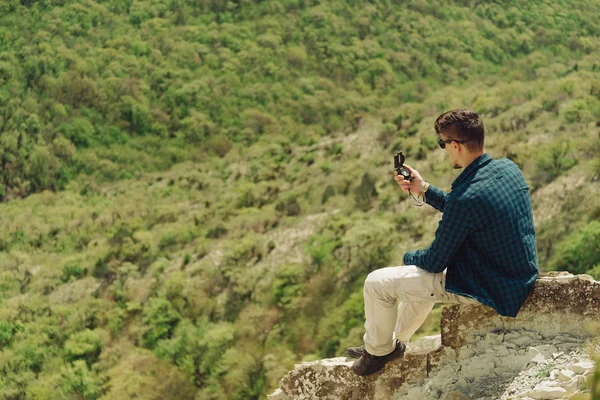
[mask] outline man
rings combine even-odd
[[[404,266],[383,268],[369,274],[364,285],[365,327],[364,346],[347,349],[351,355],[360,357],[351,368],[359,375],[369,375],[381,369],[387,361],[403,356],[406,343],[424,321],[436,303],[482,304],[492,307],[502,316],[516,316],[531,291],[538,276],[538,258],[529,189],[518,166],[508,159],[493,160],[484,150],[484,129],[482,119],[474,112],[467,109],[456,109],[444,113],[437,118],[435,125],[439,145],[448,155],[455,169],[465,168],[452,184],[452,192],[446,193],[424,181],[419,172],[406,165],[413,179],[409,182],[396,173],[394,178],[403,190],[424,197],[425,202],[443,213],[432,244],[426,249],[407,252],[404,256]]]

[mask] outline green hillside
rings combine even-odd
[[[393,180],[392,157],[399,149],[430,183],[447,190],[458,173],[435,143],[434,120],[441,112],[458,107],[470,107],[482,115],[486,129],[486,149],[494,158],[509,157],[521,167],[532,192],[541,268],[591,274],[600,281],[600,7],[595,1],[511,1],[503,3],[464,1],[356,2],[352,1],[88,0],[11,0],[0,2],[0,367],[0,399],[264,399],[295,362],[341,355],[346,346],[360,344],[364,325],[362,283],[371,270],[400,263],[406,250],[427,247],[433,237],[440,215],[430,207],[415,208]],[[417,335],[436,332],[439,307]]]

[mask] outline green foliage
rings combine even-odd
[[[361,4],[326,3],[317,9],[303,4],[190,2],[99,2],[92,5],[78,0],[72,3],[27,1],[7,3],[0,14],[3,35],[0,80],[3,88],[2,137],[4,160],[1,183],[6,187],[4,197],[17,197],[47,189],[61,190],[82,172],[113,181],[142,170],[165,169],[182,160],[198,158],[198,148],[223,158],[235,143],[253,144],[263,135],[283,134],[300,143],[312,136],[357,127],[364,114],[382,114],[395,107],[393,122],[400,135],[414,136],[429,111],[421,102],[433,88],[488,74],[497,74],[508,80],[566,76],[591,67],[586,59],[599,49],[593,5],[585,1],[574,6],[561,1],[553,9],[538,3],[514,3],[501,10],[494,5],[478,4],[465,12],[462,3],[403,4],[398,8],[379,2],[367,16]],[[587,122],[598,112],[596,82],[591,80],[586,89],[590,99],[570,99],[560,110],[567,122]],[[58,135],[84,153],[69,156],[54,146]],[[497,105],[482,106],[482,112],[498,113],[508,103],[493,101]],[[387,148],[394,130],[387,126],[382,130],[381,143]],[[558,101],[543,102],[545,110],[558,111]],[[474,29],[473,20],[489,22],[485,30]],[[575,63],[566,72],[555,66]],[[426,30],[411,24],[422,19]],[[524,20],[531,30],[517,29]],[[567,12],[565,18],[554,18],[557,12]],[[128,142],[128,149],[117,147]],[[334,155],[342,149],[334,146]]]
[[[567,270],[573,273],[584,273],[588,270],[593,269],[595,265],[600,263],[600,222],[596,221],[591,221],[585,225],[579,230],[574,232],[565,239],[556,255],[556,259],[552,264],[553,269],[558,270]]]
[[[154,400],[169,398],[175,398],[185,400],[194,400],[196,389],[186,376],[175,366],[159,359],[149,351],[144,349],[136,349],[124,355],[117,364],[111,367],[107,372],[111,385],[100,399],[105,400],[111,399],[124,400],[131,398],[131,394],[147,399]]]
[[[386,221],[371,221],[367,218],[357,221],[344,235],[337,257],[343,267],[343,272],[347,279],[352,282],[360,277],[366,277],[366,274],[376,269],[388,266],[390,259],[391,251],[394,245],[393,236],[393,225]]]
[[[83,266],[80,261],[70,261],[63,266],[61,279],[63,282],[67,282],[71,280],[81,279],[87,275],[87,268]]]
[[[90,366],[96,361],[102,349],[103,344],[100,332],[86,329],[70,337],[64,345],[65,354],[68,361],[83,360]]]
[[[289,216],[298,216],[301,212],[301,208],[295,196],[291,196],[284,200],[278,202],[275,208],[277,211],[285,214]]]
[[[383,148],[387,148],[391,145],[394,140],[396,135],[398,134],[396,125],[392,123],[385,123],[382,127],[377,139]],[[402,119],[397,119],[398,123]]]
[[[319,322],[318,335],[318,340],[321,345],[321,352],[323,357],[333,357],[346,350],[339,347],[340,342],[353,328],[364,325],[364,306],[362,288],[350,295],[346,301],[339,307],[331,309],[326,314]]]
[[[229,152],[232,146],[232,142],[228,138],[224,136],[214,136],[208,140],[207,145],[208,150],[213,152],[222,158]]]
[[[60,388],[65,395],[69,394],[73,394],[84,400],[91,400],[98,399],[102,393],[101,389],[101,385],[98,379],[89,369],[88,364],[82,360],[77,360],[61,369],[61,384]]]
[[[323,204],[327,203],[327,201],[330,197],[335,196],[335,189],[332,185],[328,185],[323,193],[323,194],[321,202]]]
[[[585,273],[593,277],[596,281],[600,281],[600,263],[598,264],[597,264],[593,267],[587,270]]]
[[[333,259],[333,251],[340,246],[340,239],[331,236],[327,233],[322,235],[314,235],[309,238],[307,242],[307,251],[313,264],[318,268]]]
[[[569,140],[564,141],[557,141],[550,144],[541,149],[537,156],[536,165],[537,174],[535,180],[536,185],[544,184],[553,180],[557,177],[567,172],[567,170],[577,164],[577,160],[571,155],[571,146]]]
[[[321,171],[326,175],[330,174],[331,173],[333,169],[331,164],[329,162],[325,162],[320,165],[320,167]]]
[[[15,333],[17,332],[19,325],[11,323],[12,322],[2,321],[0,324],[0,348],[4,348],[9,346]]]
[[[143,321],[146,326],[146,330],[144,336],[145,345],[153,349],[159,340],[167,338],[171,335],[181,318],[179,314],[167,299],[154,297],[149,300],[144,306],[142,311]]]
[[[362,177],[361,182],[358,187],[354,191],[354,198],[357,208],[363,211],[366,211],[371,208],[371,203],[374,198],[378,195],[377,191],[375,187],[376,182],[374,178],[369,175],[368,173],[364,173]]]
[[[274,281],[272,285],[272,302],[281,307],[288,308],[292,308],[294,300],[302,297],[305,291],[304,284],[306,277],[304,269],[301,265],[287,264],[279,267]]]
[[[489,154],[516,160],[536,190],[564,173],[589,186],[577,196],[555,196],[551,207],[534,193],[535,214],[542,222],[538,244],[544,270],[549,266],[598,276],[594,231],[598,213],[594,182],[598,177],[595,123],[600,119],[600,93],[597,81],[600,23],[594,2],[510,2],[506,4],[451,2],[362,3],[244,2],[192,1],[22,1],[0,2],[0,196],[3,228],[0,232],[0,398],[205,399],[264,398],[296,361],[340,354],[346,345],[358,345],[363,332],[361,285],[369,271],[397,263],[406,249],[426,245],[434,233],[436,215],[407,207],[396,184],[377,180],[390,172],[389,148],[405,151],[422,173],[446,191],[455,173],[444,162],[431,133],[434,117],[449,109],[467,105],[484,116]],[[439,308],[434,311],[418,335],[439,332]]]
[[[225,235],[228,231],[224,226],[220,225],[214,227],[209,229],[206,234],[206,238],[212,239],[216,239],[221,237]]]

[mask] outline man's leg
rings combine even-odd
[[[403,266],[379,269],[370,274],[365,282],[364,293],[366,324],[366,332],[364,336],[365,345],[346,349],[350,356],[362,359],[366,351],[385,363],[384,357],[395,357],[400,347],[396,341],[407,342],[423,323],[436,303],[480,304],[476,300],[445,291],[445,272],[432,274],[416,266]],[[353,365],[354,370],[360,367],[364,370],[366,364],[364,360]],[[376,356],[383,353],[385,356]]]
[[[407,335],[410,330],[418,329],[431,310],[437,298],[442,295],[444,291],[439,281],[439,274],[432,274],[415,266],[403,266],[399,267],[390,267],[377,270],[369,274],[364,284],[365,322],[366,332],[364,336],[365,347],[366,351],[352,364],[352,370],[359,375],[369,375],[381,369],[387,361],[402,357],[406,348],[405,344],[395,338],[394,331],[397,326],[402,335]],[[402,309],[404,317],[399,321],[397,301],[405,302],[410,305]]]
[[[364,341],[367,352],[376,356],[383,356],[393,351],[395,347],[395,335],[401,341],[408,341],[414,332],[420,327],[431,311],[435,303],[447,300],[443,286],[443,273],[433,274],[415,266],[399,266],[379,269],[370,273],[365,282],[364,289],[365,317],[366,316]],[[399,307],[397,301],[401,302]]]
[[[397,322],[395,327],[394,334],[397,339],[404,342],[408,342],[413,335],[422,325],[430,313],[436,303],[423,301],[424,302],[400,302],[398,306]]]
[[[433,286],[430,295],[430,299],[426,297],[423,302],[410,302],[400,301],[398,308],[398,318],[394,334],[396,338],[404,342],[408,342],[415,332],[420,328],[435,304],[439,303],[458,304],[473,305],[480,304],[477,300],[445,291],[446,270],[441,273],[433,274],[436,280]],[[430,306],[430,310],[425,313],[425,306]],[[416,267],[422,272],[422,269]]]

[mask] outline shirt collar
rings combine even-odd
[[[493,158],[487,153],[483,153],[483,154],[471,162],[454,181],[452,184],[452,190],[466,180],[466,178],[477,170],[490,162]]]

